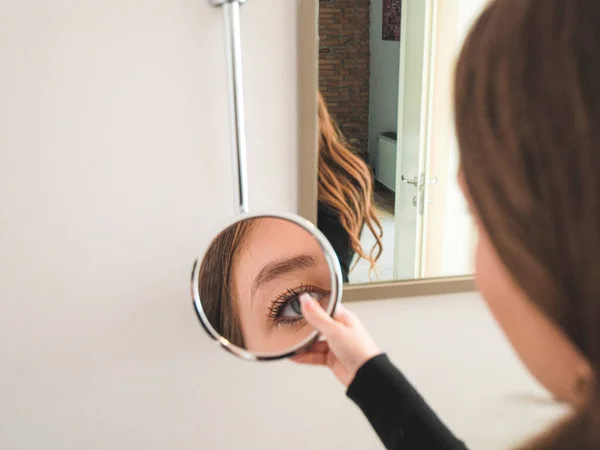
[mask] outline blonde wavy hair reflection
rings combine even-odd
[[[351,247],[358,256],[353,266],[362,258],[368,261],[370,265],[370,271],[374,271],[383,249],[382,239],[383,231],[374,203],[373,180],[370,169],[364,161],[350,149],[349,145],[330,114],[322,94],[318,92],[319,143],[318,178],[318,201],[338,213],[342,226],[349,236]],[[376,242],[367,254],[360,242],[361,231],[365,225],[375,237]]]

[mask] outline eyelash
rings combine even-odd
[[[284,309],[288,304],[290,302],[304,293],[318,293],[324,295],[329,295],[329,292],[317,287],[308,285],[301,284],[299,287],[289,289],[285,292],[279,295],[269,308],[268,317],[275,322],[276,326],[283,325],[287,325],[291,326],[296,325],[304,321],[303,315],[296,318],[281,318],[281,315]]]

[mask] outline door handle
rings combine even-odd
[[[414,177],[414,179],[408,179],[403,175],[401,175],[401,181],[406,184],[410,184],[416,187],[418,187],[418,177]]]

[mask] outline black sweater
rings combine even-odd
[[[451,450],[466,450],[466,446],[454,436],[450,431],[440,420],[410,383],[390,361],[385,354],[381,354],[366,362],[358,371],[347,392],[348,397],[354,401],[361,409],[388,450],[434,450],[438,449]]]
[[[343,278],[343,282],[348,282],[348,276],[351,262],[355,254],[354,250],[351,248],[350,237],[343,227],[339,218],[340,213],[334,210],[323,203],[319,202],[318,207],[317,227],[329,241],[333,248],[337,256],[340,263]]]

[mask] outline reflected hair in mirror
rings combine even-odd
[[[244,348],[244,341],[238,316],[234,308],[231,284],[233,260],[244,238],[249,232],[253,224],[252,219],[238,222],[222,231],[212,242],[200,266],[200,276],[199,291],[204,311],[209,322],[218,333],[234,345]]]
[[[373,200],[373,185],[374,181],[369,167],[359,156],[354,153],[330,114],[323,95],[318,92],[318,113],[319,131],[318,154],[318,202],[325,206],[337,216],[342,227],[349,238],[351,248],[359,257],[369,261],[372,271],[383,249],[382,239],[383,231]],[[368,252],[363,249],[360,242],[361,233],[365,224],[377,241]]]

